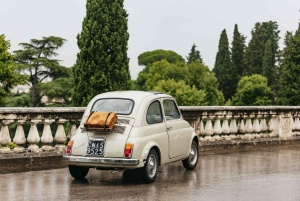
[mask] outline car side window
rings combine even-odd
[[[160,103],[159,101],[155,101],[151,103],[147,111],[146,120],[147,118],[147,123],[150,124],[159,123],[163,122],[162,112]]]
[[[180,114],[178,109],[177,106],[173,100],[164,100],[163,103],[164,111],[166,119],[167,120],[179,119],[180,118]]]

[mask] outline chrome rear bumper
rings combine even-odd
[[[115,158],[107,158],[93,157],[89,157],[75,156],[63,155],[63,158],[66,162],[83,163],[81,164],[90,163],[97,165],[101,165],[102,164],[106,166],[109,165],[119,165],[134,166],[139,164],[139,160],[137,159],[133,159]]]

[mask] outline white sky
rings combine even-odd
[[[197,45],[204,61],[211,69],[213,68],[218,47],[219,38],[222,30],[226,29],[230,44],[232,40],[234,25],[238,24],[240,32],[248,37],[247,43],[251,37],[251,31],[256,22],[273,21],[278,21],[282,45],[284,34],[288,31],[295,31],[298,27],[300,16],[299,10],[300,4],[300,0],[125,0],[124,6],[129,15],[129,35],[130,33],[128,56],[130,59],[130,70],[132,79],[136,79],[139,71],[144,67],[138,66],[137,56],[144,52],[157,49],[172,50],[185,57],[189,53],[193,42]],[[81,32],[82,22],[85,15],[85,0],[0,0],[0,34],[6,34],[6,39],[11,41],[11,47],[10,51],[21,49],[18,44],[22,42],[28,42],[33,38],[40,39],[44,36],[58,36],[67,39],[66,43],[59,51],[59,59],[62,60],[62,65],[69,67],[75,63],[78,51],[76,35]]]

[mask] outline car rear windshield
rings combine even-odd
[[[107,112],[115,112],[118,114],[124,115],[128,115],[131,114],[134,104],[133,100],[127,99],[120,99],[114,98],[111,98],[107,99],[100,99],[95,102],[92,108],[92,111]]]

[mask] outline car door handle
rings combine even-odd
[[[168,131],[170,129],[172,129],[172,126],[167,126]]]

